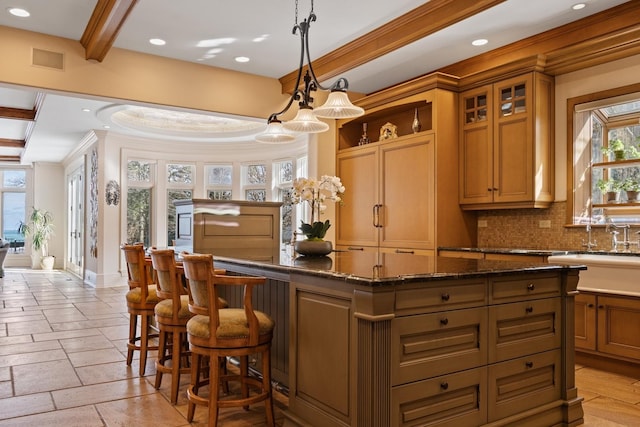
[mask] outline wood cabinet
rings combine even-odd
[[[539,208],[549,207],[554,198],[554,83],[552,78],[537,72],[530,72],[511,78],[466,90],[460,94],[459,120],[460,124],[459,142],[460,146],[459,166],[460,176],[459,203],[466,209]]]
[[[407,96],[400,96],[397,92],[381,93],[357,101],[366,111],[365,116],[350,120],[338,121],[337,140],[336,172],[347,189],[342,204],[337,207],[336,220],[336,245],[338,249],[355,250],[411,251],[433,254],[438,245],[473,245],[476,239],[475,219],[460,208],[457,197],[458,185],[458,164],[457,127],[454,119],[457,109],[457,94],[452,90],[440,88],[444,77],[435,75],[430,89]],[[380,140],[380,130],[387,122],[396,126],[396,137]],[[421,125],[421,131],[413,132],[412,125],[416,112]],[[359,144],[365,127],[370,143]]]
[[[575,341],[576,349],[595,352],[599,354],[634,361],[640,361],[640,336],[635,328],[629,326],[640,324],[640,298],[602,294],[580,293],[576,298],[575,323],[576,336]]]
[[[276,202],[223,201],[219,200],[194,199],[176,201],[176,233],[175,250],[202,253],[209,253],[220,256],[225,256],[267,261],[280,259],[280,208],[282,203]]]

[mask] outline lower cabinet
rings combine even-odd
[[[640,336],[635,328],[629,325],[640,325],[640,298],[603,294],[582,293],[576,296],[575,313],[575,346],[577,350],[586,350],[607,356],[618,357],[635,361],[640,361]]]

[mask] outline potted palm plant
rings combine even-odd
[[[43,269],[49,270],[53,268],[55,257],[49,254],[48,249],[48,244],[50,239],[54,234],[53,214],[47,210],[34,208],[26,223],[21,223],[18,231],[27,237],[31,237],[32,249],[32,267],[40,266]]]

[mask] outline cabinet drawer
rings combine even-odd
[[[489,363],[497,362],[538,352],[559,348],[561,341],[560,317],[561,298],[550,298],[546,299],[499,305],[489,307]]]
[[[433,377],[447,373],[477,367],[487,363],[487,308],[478,308],[396,318],[392,322],[392,386]]]
[[[486,424],[487,416],[486,394],[487,386],[487,367],[483,367],[439,377],[393,388],[391,393],[392,407],[392,413],[391,426],[397,426],[473,427]]]
[[[559,275],[554,274],[552,275],[532,275],[528,277],[517,276],[517,278],[503,277],[499,277],[490,280],[490,294],[489,298],[491,304],[502,303],[525,299],[546,298],[560,296],[561,283]]]
[[[524,412],[528,410],[559,399],[561,395],[560,391],[561,355],[560,350],[553,350],[488,366],[488,421],[492,422],[515,414]]]
[[[396,312],[400,315],[404,315],[440,311],[463,308],[477,307],[486,305],[486,282],[483,280],[476,280],[472,281],[456,281],[447,286],[441,286],[435,287],[427,283],[421,286],[410,289],[405,289],[401,290],[396,293]]]

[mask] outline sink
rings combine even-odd
[[[548,262],[552,264],[585,265],[587,270],[580,271],[578,286],[579,290],[599,292],[605,292],[625,295],[640,296],[640,256],[628,255],[613,255],[580,253],[576,254],[554,255],[548,257]]]

